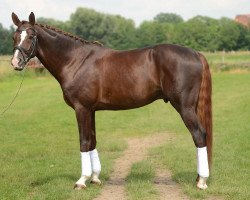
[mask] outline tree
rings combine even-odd
[[[241,40],[245,40],[245,37],[243,35],[245,34],[244,32],[242,36],[242,30],[243,32],[242,26],[238,24],[232,20],[224,17],[219,20],[219,24],[218,37],[219,45],[218,50],[238,50],[244,47],[244,42]],[[238,44],[242,43],[241,44],[241,45]]]
[[[180,23],[184,21],[182,17],[181,16],[174,13],[161,13],[157,14],[154,18],[155,23],[156,22],[163,23],[168,23],[175,24]]]
[[[75,13],[72,14],[70,18],[70,28],[73,32],[75,34],[87,40],[93,41],[97,40],[102,42],[108,46],[113,48],[120,49],[132,48],[136,47],[135,40],[135,26],[133,21],[124,18],[118,15],[113,15],[103,14],[95,11],[91,9],[82,8],[78,8]]]
[[[245,42],[245,49],[250,50],[250,28],[247,28],[247,33],[246,31],[245,39],[244,44]]]
[[[174,43],[180,44],[186,46],[193,48],[197,50],[201,50],[205,51],[210,50],[214,50],[218,49],[218,42],[216,38],[217,38],[218,26],[217,20],[207,17],[201,16],[197,16],[193,18],[184,23],[181,23],[176,26]]]
[[[160,23],[153,21],[144,21],[137,30],[137,33],[138,47],[142,47],[149,46],[157,44],[166,43],[171,42],[171,36],[172,30],[173,30],[171,25],[166,23]]]
[[[137,47],[136,38],[136,30],[134,22],[131,20],[126,19],[118,15],[115,16],[109,15],[104,18],[104,19],[102,23],[102,26],[106,33],[103,38],[102,40],[104,41],[106,45],[112,48],[119,49],[128,49],[135,48]]]
[[[14,30],[13,26],[12,28],[11,26],[10,30],[4,28],[0,22],[0,55],[9,54],[13,53],[12,52],[13,46],[12,37]]]
[[[237,40],[237,45],[236,49],[249,50],[250,48],[250,39],[249,41],[250,37],[249,39],[250,33],[250,28],[246,27],[241,24],[237,24],[238,29],[239,33],[238,42]]]
[[[105,32],[103,28],[101,26],[103,18],[102,14],[97,12],[96,11],[92,9],[82,8],[77,8],[77,9],[70,17],[70,29],[77,35],[84,39],[89,40],[101,40],[104,36]]]

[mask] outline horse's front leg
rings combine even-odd
[[[98,152],[96,148],[96,137],[95,120],[95,112],[92,112],[91,115],[91,127],[92,131],[91,140],[91,149],[90,154],[92,169],[92,176],[91,183],[97,184],[100,185],[101,183],[100,178],[99,180],[99,175],[101,171],[101,164],[99,158]]]
[[[79,130],[80,146],[81,159],[82,173],[80,178],[76,183],[74,187],[75,189],[79,189],[86,188],[86,182],[91,176],[93,171],[97,173],[97,180],[101,169],[100,163],[97,151],[96,152],[95,145],[96,147],[95,135],[92,129],[93,127],[94,119],[93,117],[94,113],[88,109],[82,106],[75,108],[76,114],[76,116]]]

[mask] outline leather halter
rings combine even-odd
[[[36,55],[33,55],[37,45],[37,35],[35,34],[35,35],[32,39],[32,42],[30,48],[27,50],[22,47],[18,45],[13,48],[13,53],[15,50],[19,50],[23,58],[23,63],[26,65],[31,58],[35,56]],[[33,30],[34,32],[35,33],[36,33],[35,29],[33,28],[27,28],[25,29],[18,29],[18,31],[25,31],[29,29]],[[26,60],[25,58],[24,54],[25,55],[27,56]],[[29,55],[30,50],[31,52]]]

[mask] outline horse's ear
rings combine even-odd
[[[13,12],[12,13],[12,18],[13,22],[17,27],[19,25],[20,21],[17,15]]]
[[[29,22],[33,27],[35,24],[35,16],[33,12],[31,12],[29,16]]]

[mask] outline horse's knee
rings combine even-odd
[[[193,132],[192,136],[195,144],[197,148],[198,147],[200,148],[206,146],[206,132],[201,130],[196,130],[198,131]]]

